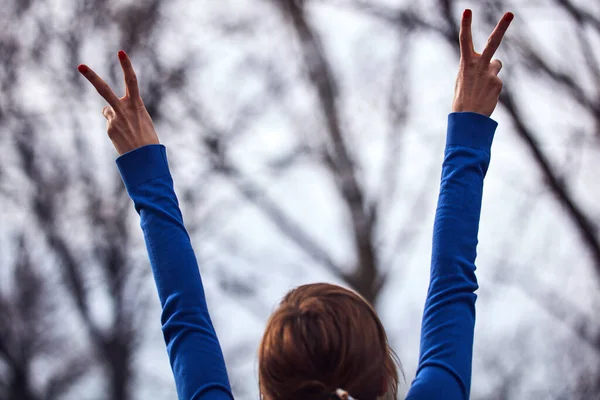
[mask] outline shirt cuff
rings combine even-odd
[[[448,115],[448,129],[446,146],[466,146],[483,150],[489,153],[490,151],[494,136],[498,123],[492,119],[484,115],[471,112],[455,112]]]
[[[167,159],[165,146],[160,144],[154,144],[141,147],[126,153],[116,159],[116,163],[124,183],[127,189],[132,189],[141,184],[156,178],[159,178],[170,174]]]

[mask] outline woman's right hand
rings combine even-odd
[[[121,155],[146,145],[160,143],[151,118],[145,107],[139,92],[136,75],[129,57],[123,50],[118,53],[124,74],[126,87],[126,93],[124,97],[118,98],[107,83],[103,80],[92,70],[87,66],[83,64],[78,67],[79,72],[95,87],[98,92],[110,105],[103,108],[102,113],[107,120],[107,133],[117,151]]]
[[[452,112],[472,112],[490,116],[497,105],[503,84],[498,76],[503,64],[497,59],[492,61],[492,57],[498,48],[506,31],[515,15],[509,12],[504,15],[489,38],[485,50],[480,54],[475,52],[472,40],[471,28],[472,12],[467,9],[463,15],[460,32],[460,48],[461,52],[460,67],[456,83],[454,100],[452,108]]]

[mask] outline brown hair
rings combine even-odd
[[[320,283],[301,286],[289,292],[269,319],[259,350],[259,383],[261,393],[266,400],[326,400],[340,387],[356,399],[363,400],[374,400],[385,393],[396,399],[398,384],[398,360],[390,346],[382,324],[372,306],[356,293],[336,285]]]

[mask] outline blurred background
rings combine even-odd
[[[444,143],[458,63],[458,27],[463,8],[473,8],[475,49],[481,51],[496,22],[506,10],[517,15],[497,55],[503,62],[504,91],[493,118],[499,122],[485,191],[478,251],[479,296],[473,371],[472,399],[600,399],[600,1],[585,0],[419,0],[3,0],[0,9],[0,400],[106,399],[113,400],[177,398],[160,328],[160,310],[137,217],[113,163],[117,155],[105,134],[104,101],[75,69],[80,62],[90,65],[121,95],[125,90],[116,51],[124,48],[133,59],[144,99],[168,153],[176,188],[200,265],[212,316],[223,347],[236,399],[258,399],[256,350],[268,315],[286,291],[305,282],[328,281],[354,288],[376,305],[407,376],[400,393],[405,394],[417,367],[421,316],[428,283],[431,238]]]

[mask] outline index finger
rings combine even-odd
[[[482,54],[482,62],[486,63],[490,63],[492,58],[499,47],[504,36],[504,35],[508,28],[514,17],[514,13],[508,12],[510,13],[506,13],[498,23],[488,40],[488,43]]]
[[[140,99],[140,95],[136,75],[133,67],[131,61],[126,53],[122,49],[118,54],[120,61],[124,74],[125,82],[127,93],[131,99],[136,100]]]
[[[90,68],[83,64],[78,67],[79,72],[95,87],[98,92],[115,110],[120,109],[120,102],[118,97],[114,93],[108,84],[101,78]]]
[[[460,30],[459,37],[460,46],[461,58],[468,59],[472,56],[474,52],[471,29],[472,13],[470,9],[466,9],[463,14]]]

